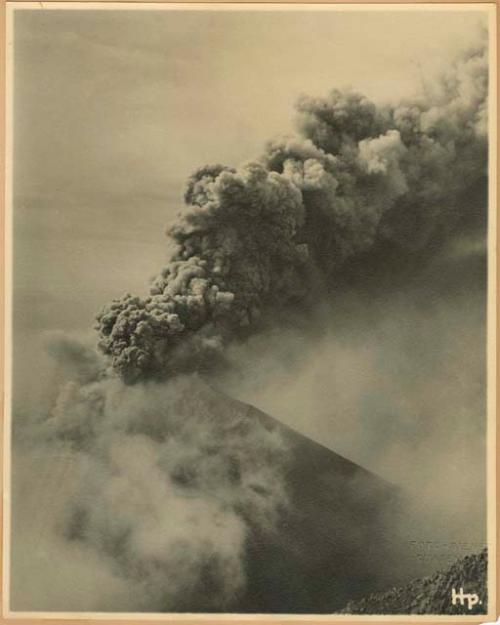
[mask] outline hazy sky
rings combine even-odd
[[[71,11],[38,9],[15,11],[15,262],[16,320],[23,332],[45,328],[87,329],[101,304],[125,291],[144,291],[145,280],[159,269],[166,255],[165,227],[180,208],[184,180],[195,168],[211,161],[235,165],[258,154],[266,140],[293,127],[293,105],[300,93],[324,95],[334,86],[350,85],[376,100],[397,100],[424,87],[439,68],[445,66],[458,50],[474,40],[484,13],[447,11],[386,12],[138,11]]]

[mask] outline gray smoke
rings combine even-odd
[[[483,45],[461,55],[446,74],[421,99],[379,109],[361,94],[334,90],[325,98],[302,97],[298,103],[298,135],[272,141],[261,159],[234,170],[219,165],[200,168],[189,180],[185,196],[186,207],[169,234],[178,247],[170,262],[160,273],[146,298],[127,296],[106,306],[98,317],[99,347],[111,358],[112,366],[127,384],[152,377],[161,378],[216,362],[226,342],[245,335],[272,320],[276,313],[303,304],[311,305],[328,295],[355,263],[371,265],[385,255],[394,253],[402,259],[425,257],[444,243],[458,227],[476,228],[485,222],[487,143],[486,133],[487,49]]]
[[[36,476],[34,487],[43,493],[42,513],[25,509],[37,494],[24,497],[16,490],[14,517],[21,527],[37,518],[35,529],[19,531],[14,549],[14,565],[21,567],[26,556],[24,540],[31,544],[29,536],[44,533],[33,556],[38,564],[41,545],[50,551],[55,567],[70,568],[69,558],[72,553],[85,569],[89,560],[108,578],[109,595],[95,594],[81,609],[122,611],[124,588],[131,610],[149,611],[224,610],[233,604],[245,587],[244,551],[251,529],[272,534],[278,515],[287,504],[284,476],[288,452],[280,434],[239,413],[196,376],[183,376],[167,383],[146,382],[129,387],[97,366],[91,371],[92,349],[69,337],[54,337],[50,350],[65,367],[67,378],[47,419],[30,428],[25,439],[18,433],[14,473],[21,481],[29,466]],[[58,594],[51,590],[46,598],[26,593],[35,603],[27,606],[22,596],[16,609],[79,609],[78,593]]]

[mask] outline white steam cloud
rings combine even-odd
[[[69,472],[63,494],[53,494],[65,502],[48,509],[50,520],[41,520],[49,529],[50,541],[59,541],[65,536],[66,550],[76,554],[80,550],[101,560],[118,588],[133,586],[134,608],[146,611],[221,610],[232,604],[245,587],[244,548],[250,530],[258,528],[265,533],[274,531],[276,516],[288,505],[283,476],[287,459],[287,448],[279,433],[242,414],[230,403],[221,402],[220,397],[197,377],[181,377],[166,384],[152,382],[128,387],[118,378],[105,376],[96,368],[92,382],[83,382],[74,377],[64,384],[49,418],[37,427],[36,449],[41,470]],[[70,339],[61,337],[54,340],[51,349],[85,380],[89,377],[89,350]],[[122,592],[115,594],[111,587],[111,595],[104,603],[105,609],[121,610]],[[72,595],[56,609],[75,609]],[[25,441],[20,457],[30,449],[30,441]],[[59,484],[44,484],[44,488],[59,488]],[[19,506],[25,512],[20,493]]]

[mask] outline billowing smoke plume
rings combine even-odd
[[[99,317],[102,349],[113,357],[113,365],[126,382],[147,378],[174,366],[185,368],[184,360],[191,367],[194,353],[206,357],[219,349],[225,334],[253,323],[259,317],[264,303],[273,300],[282,302],[298,298],[297,287],[300,275],[305,273],[307,259],[305,247],[295,244],[304,220],[304,210],[299,189],[288,179],[254,162],[235,172],[220,167],[204,168],[195,173],[188,185],[185,201],[192,207],[184,220],[173,228],[171,234],[179,245],[179,251],[156,280],[147,299],[128,296],[111,304]]]
[[[246,335],[274,316],[275,311],[291,308],[298,303],[309,305],[328,295],[353,264],[370,266],[377,262],[377,255],[397,255],[403,264],[412,257],[420,262],[445,242],[458,226],[481,227],[485,221],[487,148],[486,129],[487,53],[484,46],[464,53],[449,71],[420,99],[380,109],[360,94],[333,90],[327,98],[302,98],[298,103],[298,136],[271,141],[261,159],[235,170],[217,165],[200,168],[188,182],[182,219],[169,231],[178,248],[169,264],[162,270],[146,298],[128,296],[109,304],[98,317],[101,350],[111,357],[112,366],[127,384],[153,377],[159,378],[215,363],[226,341]]]
[[[36,431],[36,455],[45,447],[47,453],[31,466],[35,474],[48,473],[50,483],[33,483],[45,493],[43,507],[51,517],[43,522],[54,534],[49,540],[64,540],[65,548],[50,546],[54,567],[65,566],[65,550],[70,549],[79,561],[99,557],[100,564],[92,564],[129,592],[133,611],[222,611],[233,605],[245,588],[245,547],[252,531],[274,533],[276,520],[288,504],[284,477],[289,451],[279,432],[243,414],[195,376],[186,376],[161,384],[152,381],[127,387],[119,378],[106,376],[100,368],[91,368],[93,350],[68,337],[54,337],[50,349],[69,368],[69,380],[64,383],[51,413]],[[74,610],[78,605],[78,595],[56,594],[56,599],[40,598],[27,607],[23,596],[14,608]],[[89,597],[82,610],[123,610],[123,594],[117,594],[108,581],[109,595]],[[29,517],[22,497],[15,499],[14,518],[22,527]],[[65,488],[61,487],[54,475],[65,474]],[[14,547],[14,561],[17,565],[23,556]],[[34,601],[28,589],[28,601]],[[21,450],[19,468],[23,466]]]

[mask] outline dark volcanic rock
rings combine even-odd
[[[347,614],[487,614],[487,552],[485,548],[481,553],[465,557],[454,564],[448,569],[437,573],[435,575],[414,580],[402,587],[392,588],[385,592],[372,594],[358,601],[352,601],[340,612]],[[462,587],[465,593],[476,593],[481,601],[469,611],[466,600],[463,606],[459,603],[452,605],[451,597],[453,587],[458,593]]]
[[[269,533],[255,528],[248,542],[246,557],[247,584],[245,594],[230,611],[259,613],[332,613],[339,610],[350,599],[361,597],[394,583],[400,584],[408,581],[392,577],[393,537],[387,526],[387,521],[394,518],[399,500],[396,488],[361,467],[291,429],[253,407],[227,398],[234,406],[236,414],[245,414],[247,418],[260,420],[266,428],[277,429],[290,447],[291,454],[286,476],[289,504],[281,516],[277,530]]]

